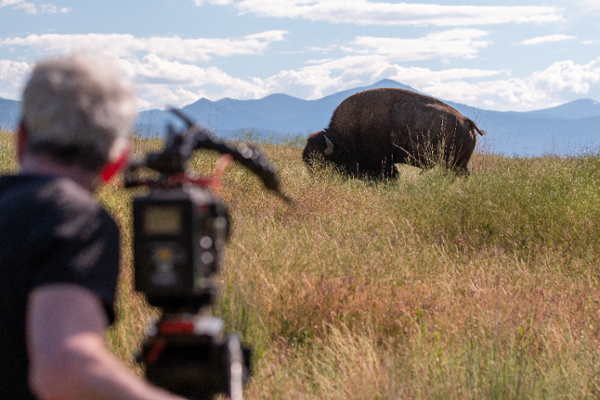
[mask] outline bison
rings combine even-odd
[[[313,167],[315,160],[332,162],[346,172],[352,175],[380,178],[393,178],[398,173],[394,163],[411,164],[425,169],[437,163],[442,163],[460,174],[468,174],[467,165],[475,148],[477,140],[477,134],[484,135],[474,122],[460,114],[457,110],[434,98],[403,89],[384,88],[362,91],[347,98],[335,109],[327,129],[311,134],[308,138],[302,156],[305,163]]]

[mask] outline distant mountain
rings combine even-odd
[[[280,136],[310,133],[325,128],[328,124],[334,109],[347,97],[363,90],[379,87],[402,88],[415,91],[414,89],[391,80],[383,80],[372,86],[363,88],[357,88],[333,94],[317,100],[303,100],[283,94],[274,94],[258,100],[237,100],[226,98],[213,102],[204,98],[182,108],[181,110],[203,126],[223,137],[231,137],[245,130],[253,131],[267,138]],[[137,123],[138,131],[154,133],[167,123],[174,120],[171,113],[159,110],[149,110],[141,113]]]
[[[0,98],[0,129],[10,130],[14,130],[20,119],[20,101],[10,100]]]
[[[478,148],[485,152],[517,156],[537,156],[545,154],[572,155],[600,151],[600,103],[591,99],[580,99],[557,107],[527,112],[505,112],[491,111],[452,102],[446,102],[477,123],[487,134],[479,139]],[[348,96],[364,90],[386,87],[416,90],[392,80],[383,80],[373,85],[343,91],[315,100],[303,100],[283,94],[274,94],[258,100],[238,100],[226,98],[214,102],[204,98],[181,109],[189,117],[212,131],[215,136],[225,139],[246,136],[245,132],[251,132],[252,137],[258,137],[276,142],[295,135],[304,136],[327,127],[334,109]],[[139,113],[135,128],[144,136],[164,135],[166,123],[181,124],[170,112],[161,110],[150,110]],[[11,130],[19,119],[20,102],[0,99],[0,127]]]
[[[595,117],[600,115],[600,103],[591,99],[581,99],[562,105],[556,107],[527,113],[528,115],[536,117],[572,119],[577,119]]]
[[[527,112],[499,112],[480,109],[450,102],[446,102],[466,116],[477,122],[478,126],[486,132],[485,136],[480,139],[479,148],[485,151],[500,154],[522,156],[537,156],[546,154],[567,155],[579,155],[583,153],[596,152],[600,151],[600,106],[596,101],[589,99],[580,99],[557,107]]]

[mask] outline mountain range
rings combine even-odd
[[[482,109],[448,101],[444,101],[477,123],[486,133],[479,141],[478,148],[487,153],[503,154],[509,156],[538,156],[547,154],[566,155],[578,155],[597,152],[600,147],[600,103],[590,99],[580,99],[557,107],[527,112],[501,112]],[[253,138],[260,138],[274,142],[283,141],[291,137],[304,136],[327,127],[333,111],[342,100],[355,93],[369,89],[387,87],[418,91],[392,80],[382,80],[373,85],[339,92],[316,100],[303,100],[283,94],[275,94],[256,100],[238,100],[226,98],[214,102],[203,98],[180,109],[186,115],[208,129],[216,136],[224,139],[244,137],[250,133]],[[179,125],[171,112],[155,109],[141,112],[136,122],[136,129],[143,136],[163,135],[166,124]],[[19,116],[20,102],[11,100],[0,99],[0,127],[12,130]]]
[[[20,108],[21,106],[19,101],[9,100],[0,98],[0,129],[13,130],[19,120],[20,116]]]

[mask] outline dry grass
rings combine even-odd
[[[598,285],[600,160],[595,154],[573,158],[543,157],[528,160],[475,153],[471,166],[472,176],[461,180],[439,167],[422,175],[412,167],[402,167],[399,181],[379,183],[347,179],[327,171],[311,177],[299,160],[298,149],[265,146],[272,159],[280,166],[285,188],[299,203],[291,210],[266,194],[240,170],[230,172],[225,199],[231,204],[236,225],[223,275],[222,314],[232,328],[242,330],[259,351],[259,368],[246,393],[249,398],[341,399],[452,398],[587,398],[598,396],[600,326],[597,322],[600,306]]]
[[[594,153],[573,157],[514,158],[475,153],[470,165],[471,177],[458,179],[440,167],[423,174],[413,167],[401,167],[398,181],[373,182],[349,179],[326,170],[311,176],[302,163],[299,148],[291,145],[262,145],[268,156],[279,168],[284,190],[298,202],[291,208],[263,189],[258,180],[240,167],[234,166],[226,172],[223,197],[235,221],[221,276],[221,300],[215,312],[255,348],[255,374],[244,393],[247,399],[456,399],[479,398],[514,399],[544,398],[577,399],[600,398],[600,291],[597,268],[600,257],[600,157]],[[145,330],[147,318],[154,314],[131,289],[131,266],[129,204],[132,195],[115,184],[103,188],[98,195],[123,228],[123,271],[120,286],[119,321],[109,335],[112,350],[134,367],[132,360]],[[0,143],[3,172],[15,169],[5,134]],[[191,165],[202,174],[211,172],[214,154],[197,157]],[[143,140],[137,143],[137,151],[146,151],[159,143]]]

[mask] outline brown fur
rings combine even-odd
[[[364,91],[346,98],[335,110],[328,127],[324,130],[310,135],[303,153],[303,159],[309,166],[315,156],[334,163],[352,175],[368,175],[374,177],[394,177],[396,173],[395,163],[403,163],[415,165],[425,169],[436,163],[441,162],[458,173],[463,174],[468,173],[467,166],[476,145],[477,133],[484,134],[473,121],[465,117],[453,108],[434,98],[401,89],[384,88]],[[326,156],[325,151],[327,147],[325,136],[333,143],[334,152]]]

